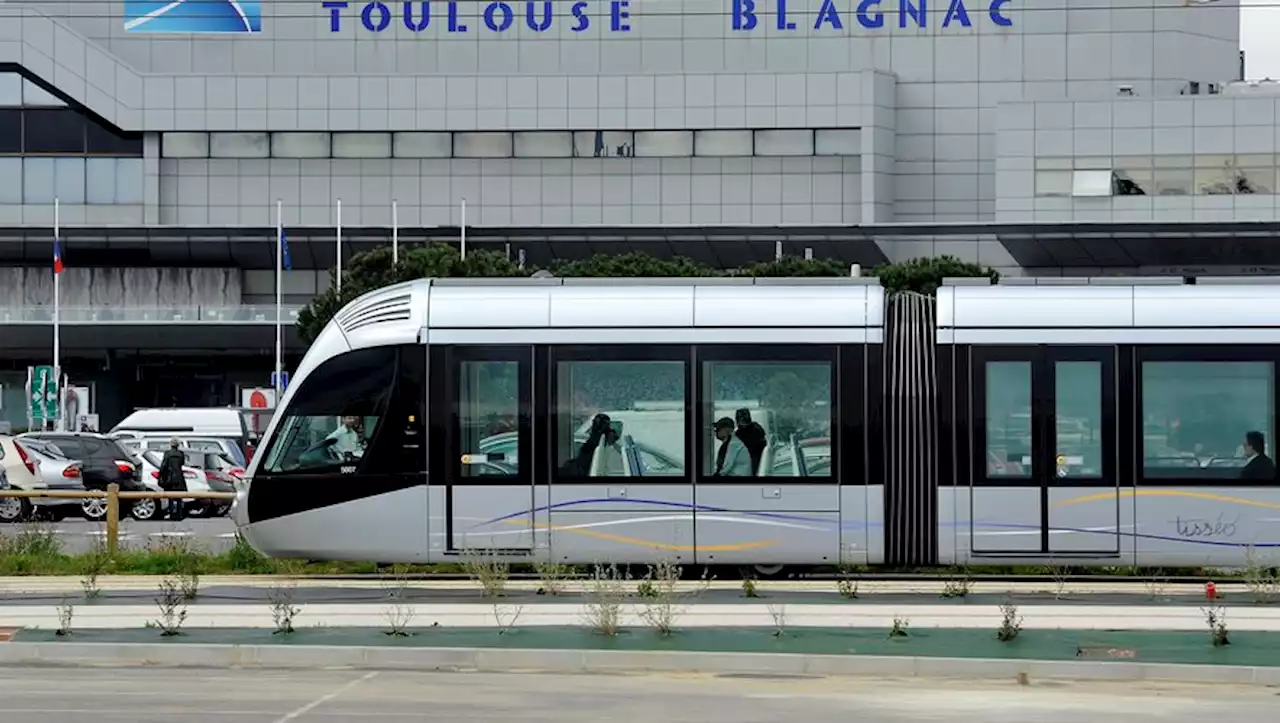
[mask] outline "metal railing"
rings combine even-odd
[[[274,324],[276,320],[276,306],[268,305],[150,307],[89,307],[64,305],[60,308],[59,321],[63,324],[137,324],[141,323],[168,324]],[[51,306],[0,307],[0,324],[52,324],[54,311]],[[302,305],[290,304],[281,306],[282,321],[291,324],[295,323]]]
[[[36,490],[4,489],[0,491],[0,498],[73,499],[106,499],[106,521],[107,554],[114,557],[118,550],[120,511],[119,500],[166,499],[181,499],[236,500],[236,493],[228,492],[205,492],[193,491],[171,492],[140,492],[120,491],[118,483],[110,483],[106,491]]]

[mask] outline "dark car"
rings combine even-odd
[[[110,483],[117,483],[121,491],[150,491],[141,481],[141,476],[136,461],[112,438],[97,433],[49,432],[36,432],[20,436],[53,442],[67,457],[81,461],[84,487],[89,490],[105,491]],[[84,517],[90,520],[101,520],[106,518],[106,503],[104,499],[87,499],[82,506]],[[128,513],[132,502],[121,500],[119,513],[122,518]]]

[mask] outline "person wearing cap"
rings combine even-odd
[[[158,473],[158,481],[162,490],[169,491],[187,491],[183,469],[185,462],[185,456],[180,450],[180,441],[176,438],[171,438],[169,442],[169,449],[164,453]],[[174,521],[179,521],[185,518],[185,501],[181,498],[168,500],[169,512],[169,518]]]
[[[736,425],[733,419],[724,417],[715,422],[713,429],[714,435],[720,443],[717,451],[715,467],[712,476],[717,477],[749,477],[753,475],[752,463],[749,452],[743,443],[735,434]]]

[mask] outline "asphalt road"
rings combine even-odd
[[[160,521],[140,522],[126,517],[120,521],[120,544],[125,547],[144,548],[167,537],[188,538],[191,543],[203,551],[214,553],[225,552],[234,546],[235,525],[229,517],[207,519],[189,518],[181,522]],[[95,542],[105,540],[105,524],[78,519],[68,519],[58,523],[38,523],[51,529],[61,542],[65,551],[72,554],[87,552],[93,549]],[[24,526],[12,524],[0,524],[0,536],[19,534]]]
[[[1273,723],[1280,699],[1274,689],[1174,684],[1039,683],[1021,688],[1015,684],[827,678],[780,679],[686,675],[587,675],[153,669],[0,668],[0,720],[10,723],[348,723],[438,721],[453,723],[602,723],[774,723],[791,719],[816,723],[945,721],[949,723],[1086,723],[1099,720],[1119,720],[1128,723],[1202,723],[1206,720],[1228,720],[1234,723]]]

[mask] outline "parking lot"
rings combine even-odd
[[[125,517],[121,519],[119,539],[122,547],[145,547],[152,542],[174,537],[185,538],[202,551],[213,553],[225,552],[234,546],[235,526],[229,517],[207,519],[189,518],[181,522],[162,521],[142,522]],[[105,524],[97,522],[89,522],[82,519],[69,519],[56,523],[40,523],[43,527],[51,530],[59,539],[65,552],[72,554],[89,552],[97,542],[105,540]],[[17,534],[23,529],[22,525],[0,525],[0,536]]]
[[[908,723],[943,719],[955,723],[1081,723],[1106,719],[1140,723],[1190,723],[1213,719],[1255,723],[1275,720],[1275,693],[1261,688],[1163,684],[1043,683],[1024,688],[1008,683],[918,680],[910,681],[829,678],[767,679],[684,674],[586,675],[237,670],[0,668],[0,719],[8,723],[170,722],[213,723],[355,723],[367,721],[466,721],[470,723],[616,722],[621,723],[770,723],[791,719],[830,723],[858,720],[870,723]],[[67,695],[68,679],[74,681],[75,695]]]

